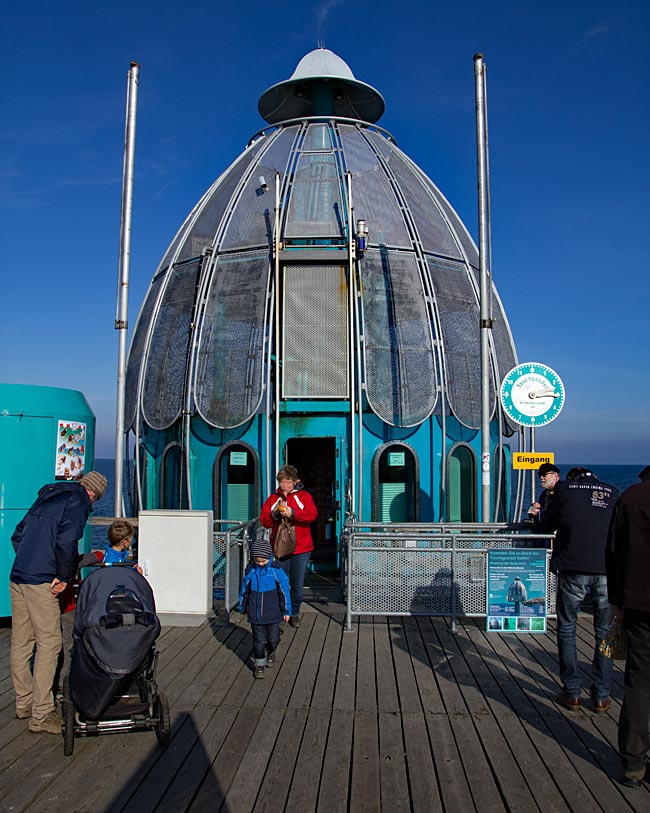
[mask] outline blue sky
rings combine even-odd
[[[477,227],[473,54],[483,52],[487,66],[493,233],[493,275],[511,324],[520,361],[542,361],[557,370],[565,384],[568,398],[559,419],[537,433],[537,449],[555,452],[559,462],[650,463],[650,278],[650,149],[650,86],[647,62],[650,4],[641,0],[593,1],[394,2],[362,0],[247,2],[69,2],[11,3],[5,10],[0,45],[3,97],[0,115],[0,219],[2,231],[1,380],[82,389],[97,416],[97,455],[114,456],[117,333],[114,329],[126,81],[130,60],[140,62],[129,320],[133,326],[152,273],[186,214],[264,123],[257,111],[257,99],[267,87],[290,76],[300,58],[322,41],[348,63],[357,78],[376,87],[386,99],[387,111],[379,122],[446,195],[476,239]]]

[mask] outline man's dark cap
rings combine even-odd
[[[567,472],[566,479],[568,481],[575,481],[580,480],[586,477],[594,477],[593,472],[587,468],[578,466],[571,469]]]
[[[546,475],[552,472],[556,473],[560,476],[560,469],[553,464],[549,463],[544,463],[539,466],[538,471],[538,476]]]
[[[637,475],[639,479],[643,481],[650,480],[650,465],[648,465],[641,470],[638,475]]]

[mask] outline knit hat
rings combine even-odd
[[[546,475],[553,472],[559,475],[561,470],[553,464],[549,463],[544,463],[539,466],[538,471],[539,476]]]
[[[102,498],[106,490],[108,481],[106,477],[97,471],[90,471],[81,478],[80,484],[86,488],[94,492],[98,500]]]
[[[250,542],[250,552],[251,558],[256,557],[261,557],[269,559],[272,557],[272,548],[268,534],[261,530]]]

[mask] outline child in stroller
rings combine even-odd
[[[157,690],[155,676],[158,654],[153,646],[160,632],[160,623],[156,613],[153,593],[147,580],[134,568],[128,565],[99,566],[82,583],[78,596],[70,672],[64,683],[63,714],[64,754],[71,755],[74,748],[74,737],[133,730],[154,730],[161,746],[167,745],[170,735],[170,718],[167,698]]]

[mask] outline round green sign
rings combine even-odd
[[[524,426],[533,427],[542,426],[551,422],[558,416],[564,404],[565,390],[562,381],[556,372],[546,365],[539,363],[531,362],[516,366],[505,377],[501,385],[500,396],[503,409],[514,422]]]

